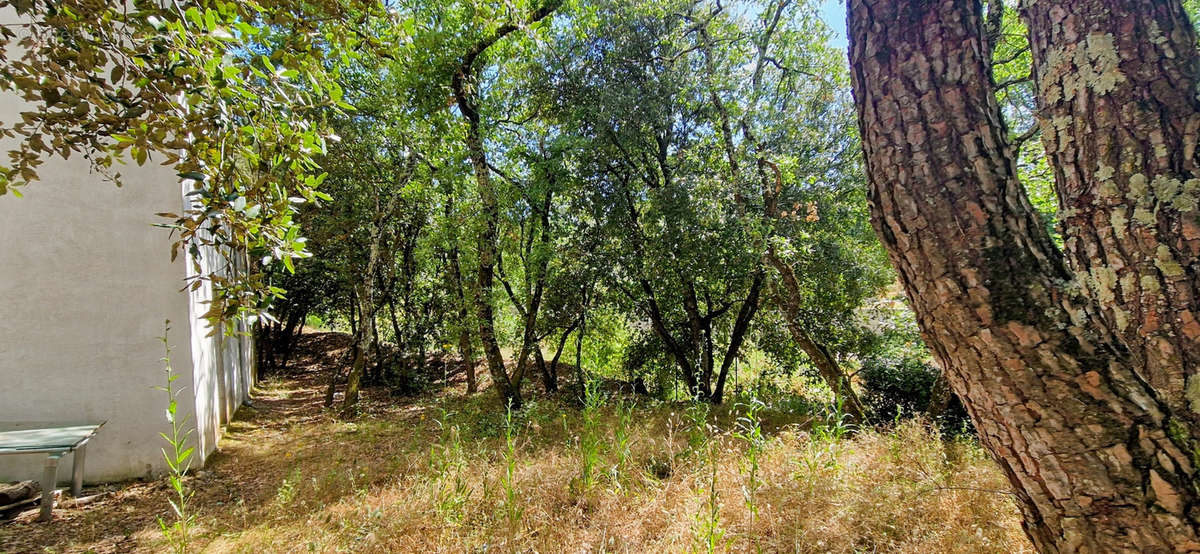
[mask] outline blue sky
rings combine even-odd
[[[844,0],[821,0],[818,9],[818,15],[832,30],[834,34],[830,41],[830,45],[836,48],[844,50],[848,44],[846,39],[845,6]]]

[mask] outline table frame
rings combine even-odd
[[[6,450],[0,450],[0,455],[15,455],[44,453],[49,455],[44,462],[43,475],[41,482],[42,496],[38,521],[50,521],[52,517],[52,511],[54,503],[54,494],[57,481],[59,460],[70,452],[74,454],[72,462],[71,494],[75,497],[79,497],[82,487],[87,444],[107,422],[100,422],[91,433],[73,445],[67,447],[57,446],[53,447]]]

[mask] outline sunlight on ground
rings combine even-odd
[[[972,439],[944,439],[918,423],[844,436],[846,428],[768,408],[762,414],[763,436],[754,480],[747,441],[734,435],[737,412],[725,405],[705,417],[684,405],[642,401],[624,413],[612,405],[600,407],[590,420],[563,395],[537,398],[513,421],[511,441],[506,441],[504,417],[489,390],[468,399],[455,387],[409,399],[391,397],[381,390],[368,389],[362,418],[341,422],[320,407],[325,374],[311,371],[293,377],[265,381],[256,393],[253,408],[243,408],[208,467],[191,478],[199,524],[193,547],[208,552],[480,551],[601,552],[725,551],[802,552],[1020,552],[1029,550],[1003,476]],[[0,551],[154,551],[164,549],[155,518],[166,515],[166,487],[160,482],[119,486],[109,499],[87,508],[60,510],[49,527],[24,520],[0,527]]]

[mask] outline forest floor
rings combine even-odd
[[[508,427],[490,390],[468,397],[460,378],[413,397],[393,397],[383,388],[366,389],[360,417],[346,422],[321,406],[330,368],[345,363],[346,336],[333,333],[306,333],[291,372],[264,380],[254,393],[253,407],[242,407],[206,467],[187,478],[196,520],[188,552],[666,552],[697,551],[822,552],[1031,552],[1003,475],[972,439],[944,438],[920,423],[848,433],[845,428],[768,407],[762,414],[762,439],[755,450],[738,434],[734,407],[721,407],[706,416],[684,405],[632,399],[585,413],[566,395],[536,395]],[[170,515],[166,480],[97,486],[84,494],[105,493],[99,501],[84,507],[56,509],[53,523],[35,523],[31,513],[0,525],[0,552],[120,552],[169,550],[157,521]]]

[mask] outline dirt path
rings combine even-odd
[[[241,408],[204,469],[195,472],[187,481],[196,493],[192,503],[197,510],[202,533],[223,532],[249,525],[275,499],[289,459],[317,437],[309,433],[295,433],[296,429],[316,430],[336,422],[322,406],[329,368],[344,361],[350,337],[335,333],[304,334],[289,372],[262,381],[254,394],[253,405]],[[164,480],[148,482],[134,481],[85,488],[83,495],[106,493],[104,498],[86,507],[55,509],[53,523],[37,523],[31,511],[12,521],[0,522],[0,552],[110,552],[151,551],[162,547],[158,519],[169,517],[168,488]],[[404,408],[405,402],[383,401],[387,391],[367,389],[364,400],[367,417],[394,415],[379,412]]]

